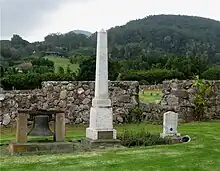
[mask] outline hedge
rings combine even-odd
[[[43,74],[33,73],[23,74],[25,73],[21,73],[19,74],[8,75],[8,76],[2,78],[1,83],[3,89],[7,90],[11,90],[14,88],[18,90],[26,90],[30,89],[41,88],[41,83],[44,81],[74,81],[75,79],[75,75],[71,74],[65,74],[47,73]]]
[[[140,70],[142,71],[136,70],[130,70],[129,72],[123,73],[121,75],[120,79],[126,81],[138,81],[143,82],[148,84],[161,83],[165,80],[175,79],[184,79],[184,74],[180,72],[173,70],[162,69],[154,68],[156,69],[146,70]]]
[[[220,80],[220,68],[215,67],[211,67],[213,68],[210,68],[202,73],[201,76],[201,78],[208,80]]]

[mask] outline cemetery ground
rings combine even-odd
[[[69,64],[69,66],[71,71],[76,72],[77,72],[78,66],[78,64],[74,64],[70,63],[69,59],[68,58],[64,58],[56,56],[46,56],[48,57],[44,57],[47,59],[53,62],[54,62],[55,72],[57,73],[59,71],[59,67],[62,67],[66,72],[66,70]]]
[[[148,103],[153,102],[160,101],[162,97],[162,90],[145,90],[144,93],[144,95],[140,89],[139,93],[139,97],[140,101],[145,102],[143,103]]]
[[[178,131],[183,135],[188,135],[192,138],[191,142],[183,144],[150,146],[144,147],[137,147],[118,149],[104,149],[89,151],[82,151],[78,149],[74,153],[50,154],[25,156],[10,156],[7,152],[6,146],[1,146],[0,169],[2,171],[58,171],[81,170],[85,171],[90,170],[99,171],[114,171],[119,170],[136,171],[140,170],[155,171],[164,171],[171,170],[184,171],[188,170],[197,171],[220,171],[220,120],[217,121],[196,122],[181,124],[180,123]],[[120,136],[124,129],[136,131],[145,130],[152,133],[158,133],[162,132],[162,125],[155,125],[143,123],[139,124],[133,124],[117,125],[115,126]],[[85,130],[88,125],[67,125],[67,139],[79,139],[85,136]],[[1,143],[4,144],[9,140],[15,138],[15,129],[7,128],[1,129]]]

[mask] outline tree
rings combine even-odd
[[[60,74],[64,74],[64,68],[60,66],[59,67],[58,71],[59,73]]]
[[[95,79],[96,64],[96,60],[95,56],[93,56],[88,59],[84,61],[79,65],[79,73],[77,79],[81,81],[94,81]],[[109,80],[116,80],[120,71],[120,67],[118,63],[119,62],[114,61],[110,59],[108,61],[108,76]]]
[[[68,65],[66,71],[66,73],[70,74],[71,72],[70,65]]]

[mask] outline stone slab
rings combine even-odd
[[[172,135],[177,135],[178,133],[177,129],[178,125],[178,113],[176,113],[172,111],[167,111],[169,112],[164,113],[163,120],[163,134],[166,135],[166,134],[169,135],[169,134]]]
[[[87,138],[81,140],[81,144],[83,147],[84,148],[90,149],[93,148],[97,149],[95,148],[101,149],[111,147],[115,147],[119,148],[124,146],[121,145],[121,141],[117,139],[102,139],[94,140]]]
[[[90,139],[96,140],[101,139],[116,139],[116,130],[114,129],[99,129],[87,128],[86,131],[86,137]]]
[[[95,107],[91,107],[90,112],[90,124],[89,128],[86,129],[86,137],[92,139],[99,139],[99,136],[98,138],[100,132],[107,132],[112,131],[113,133],[111,138],[109,137],[108,139],[116,139],[116,130],[113,129],[113,121],[112,108],[105,108]],[[102,135],[104,134],[102,133],[101,133]],[[100,139],[102,139],[101,137]]]
[[[8,149],[11,154],[16,154],[31,153],[35,154],[40,153],[64,153],[73,152],[74,150],[74,143],[68,142],[32,142],[22,143],[14,142],[10,142],[8,146]]]

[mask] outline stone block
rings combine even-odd
[[[18,154],[25,153],[34,153],[32,154],[39,153],[48,153],[53,152],[51,153],[58,152],[73,152],[74,150],[74,143],[68,142],[32,142],[22,143],[10,142],[8,146],[8,149],[11,154],[15,154],[20,153]]]
[[[96,148],[103,149],[104,146],[104,148],[109,147],[115,147],[119,148],[124,146],[121,145],[121,141],[117,139],[104,139],[94,140],[87,138],[83,139],[82,138],[81,144],[83,147],[84,148],[89,148],[87,149]]]

